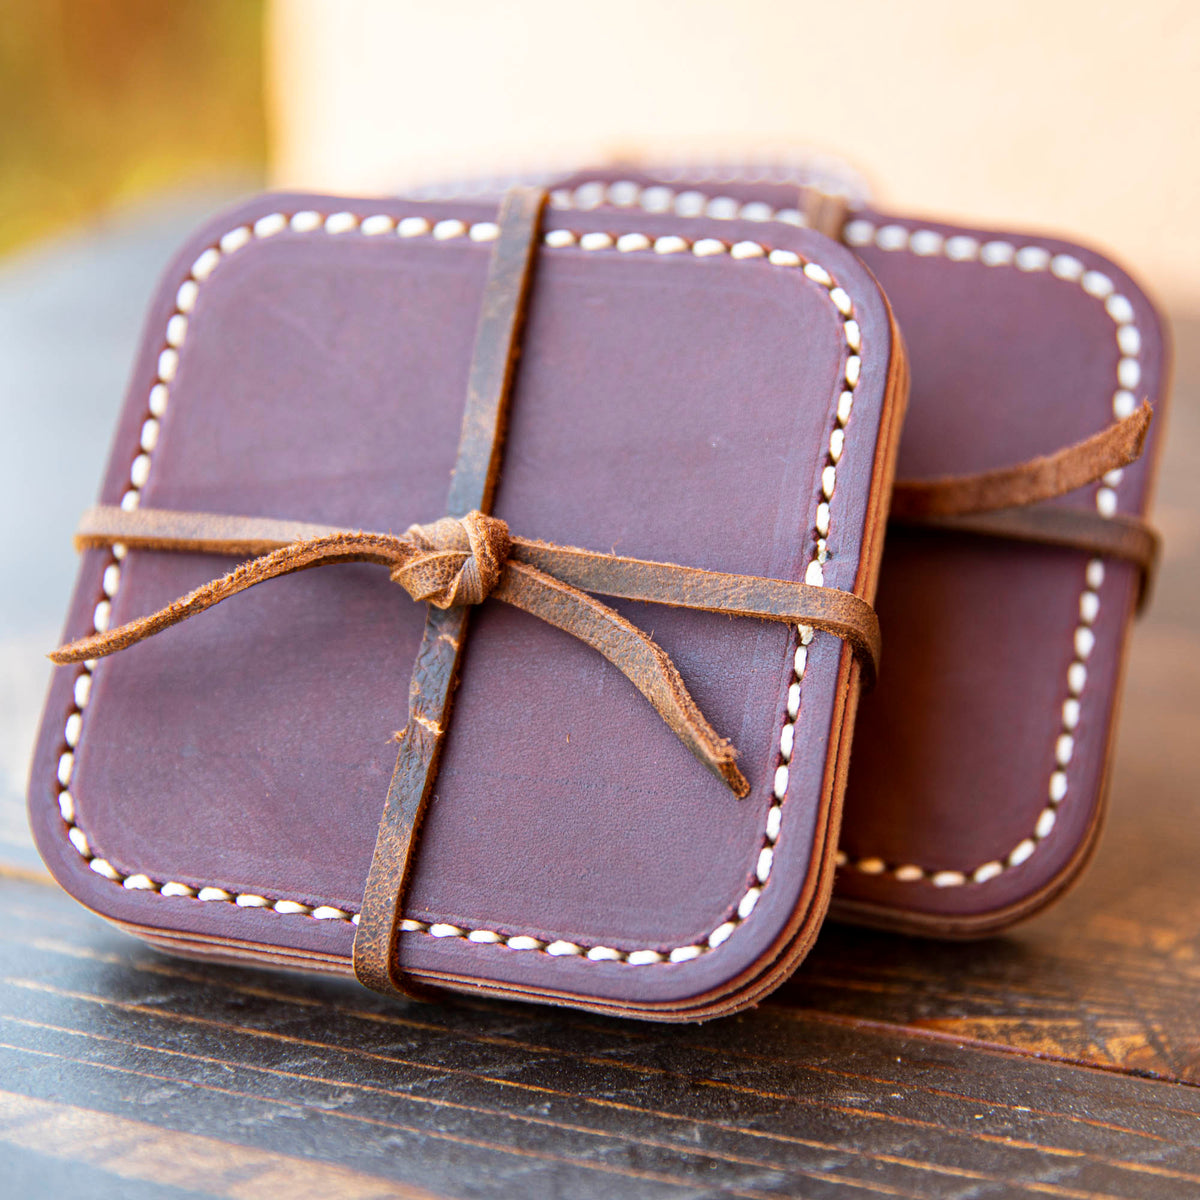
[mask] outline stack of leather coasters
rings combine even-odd
[[[748,1006],[787,977],[814,941],[836,882],[838,910],[865,920],[963,934],[997,927],[1041,904],[1070,880],[1095,840],[1123,644],[1154,544],[1140,523],[1148,485],[1145,396],[1157,406],[1163,347],[1154,310],[1121,272],[1077,247],[845,212],[827,197],[778,183],[664,184],[652,174],[589,172],[553,189],[516,188],[500,200],[402,201],[268,194],[202,228],[169,266],[152,305],[98,504],[80,523],[81,566],[36,753],[29,806],[39,848],[58,881],[90,908],[169,951],[348,974],[381,991],[425,997],[449,990],[512,996],[652,1019],[702,1019]]]

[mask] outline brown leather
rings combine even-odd
[[[161,609],[118,626],[74,640],[49,653],[51,661],[60,665],[100,658],[124,650],[263,582],[315,567],[360,562],[390,567],[390,579],[404,587],[412,599],[447,608],[478,604],[494,591],[507,558],[507,525],[476,512],[463,520],[445,519],[430,526],[411,526],[404,536],[334,530],[283,544],[200,586]],[[153,523],[155,550],[226,552],[217,531],[237,520],[212,514],[211,532],[203,531],[207,514],[170,514],[109,508],[90,510],[88,544],[148,547],[149,539],[138,536],[137,530]],[[162,537],[161,530],[177,515],[200,531],[196,543]],[[450,531],[456,529],[468,544],[468,526],[481,544],[479,556]],[[487,522],[489,536],[479,537],[477,531]],[[244,522],[253,530],[255,521]]]
[[[504,521],[476,512],[408,529],[403,536],[344,531],[268,519],[99,507],[86,512],[75,540],[81,546],[123,546],[156,550],[237,554],[252,546],[260,556],[149,615],[66,644],[47,656],[60,665],[101,658],[132,646],[258,584],[313,567],[363,561],[390,567],[390,577],[415,599],[443,609],[474,605],[492,596],[545,620],[598,650],[633,682],[700,762],[743,797],[748,786],[734,763],[735,751],[706,722],[668,656],[651,639],[617,613],[586,595],[587,591],[697,610],[804,625],[843,638],[860,655],[868,685],[876,678],[881,647],[878,621],[871,606],[853,594],[787,581],[726,574],[671,564],[649,562],[512,537]],[[292,541],[270,536],[286,532],[301,533]]]
[[[848,202],[844,196],[830,195],[814,188],[801,189],[804,216],[807,227],[830,238],[838,239],[849,210]]]
[[[1103,558],[1113,558],[1134,564],[1139,570],[1138,608],[1142,610],[1149,601],[1160,555],[1160,539],[1155,529],[1140,517],[1122,514],[1102,518],[1096,511],[1075,508],[1023,506],[960,516],[899,518],[889,520],[890,527],[933,530],[1022,541],[1077,550]]]
[[[408,978],[399,947],[403,911],[415,865],[415,846],[436,778],[468,628],[469,608],[452,604],[464,582],[460,568],[444,604],[431,602],[410,682],[408,722],[398,736],[399,748],[380,823],[352,950],[354,972],[359,981],[374,990],[419,998],[421,986]],[[508,547],[507,527],[493,527],[490,540],[469,532],[485,523],[470,516],[491,511],[502,454],[521,330],[524,324],[546,195],[541,189],[514,188],[505,195],[497,215],[498,230],[482,295],[479,319],[470,361],[465,408],[447,504],[450,518],[463,517],[469,543],[476,604],[482,601],[499,580]],[[445,532],[445,522],[430,528],[427,540],[436,550],[438,525]]]
[[[506,522],[474,510],[460,519],[447,517],[427,526],[411,525],[405,536],[417,551],[392,570],[391,579],[403,587],[415,601],[425,601],[441,609],[479,604],[495,591],[507,562],[511,546],[511,540]]]
[[[1150,404],[1145,402],[1129,416],[1066,448],[1016,465],[968,475],[926,480],[896,480],[889,521],[895,527],[932,528],[1066,547],[1134,563],[1140,570],[1139,609],[1148,602],[1159,554],[1159,536],[1142,518],[1116,514],[1105,518],[1094,510],[1034,507],[1044,500],[1057,499],[1134,462],[1141,456],[1152,417]]]
[[[869,683],[876,675],[881,654],[881,635],[872,606],[853,593],[784,580],[732,574],[620,556],[509,535],[508,559],[527,564],[579,590],[630,600],[806,625],[830,633],[850,644],[860,659]],[[215,554],[249,558],[268,554],[295,543],[344,535],[347,531],[331,526],[269,518],[142,508],[130,511],[111,506],[96,506],[83,513],[74,540],[77,549],[99,549],[121,544],[129,548]],[[447,577],[453,577],[467,556],[461,549],[454,554]],[[106,636],[86,638],[90,648],[108,644]],[[407,552],[394,548],[401,539],[392,538],[388,554],[407,557]],[[381,552],[379,560],[389,566],[394,560]],[[445,578],[433,581],[434,590],[445,586]],[[368,534],[359,536],[388,538],[393,535]]]
[[[853,593],[829,587],[817,587],[786,580],[717,572],[676,564],[598,554],[575,547],[515,539],[513,557],[582,590],[625,599],[800,625],[831,634],[849,644],[861,664],[866,687],[874,686],[882,653],[881,635],[877,618],[869,603]]]
[[[416,600],[444,610],[479,604],[492,595],[550,623],[595,648],[626,675],[703,765],[724,781],[741,798],[749,788],[735,764],[736,750],[707,723],[668,656],[629,621],[584,593],[526,564],[507,563],[511,541],[505,522],[474,511],[461,519],[445,518],[429,526],[412,526],[403,537],[382,534],[338,532],[291,543],[242,565],[153,613],[106,631],[75,640],[48,654],[55,664],[77,663],[119,652],[263,582],[317,566],[364,562],[390,566],[390,577]],[[124,542],[122,529],[136,523],[139,513],[130,521],[115,520],[109,544]],[[410,694],[424,696],[428,689],[424,679],[415,679]],[[211,547],[216,539],[212,534],[201,534],[202,542]],[[190,549],[187,544],[173,543],[170,550]],[[196,524],[199,514],[188,514],[189,523]],[[732,615],[753,615],[722,607]],[[217,517],[217,528],[229,519]],[[118,518],[123,510],[109,509]]]
[[[447,732],[458,665],[468,625],[468,608],[441,609],[431,606],[426,609],[424,632],[410,681],[407,723],[397,736],[399,750],[379,826],[352,947],[353,971],[359,982],[373,990],[419,1000],[430,999],[430,990],[409,975],[400,950],[403,902],[409,891],[416,866],[417,843],[436,779],[442,744]]]
[[[696,1019],[752,1004],[791,971],[810,945],[828,904],[861,665],[844,641],[784,624],[615,598],[612,606],[666,650],[714,726],[736,739],[751,795],[741,802],[703,771],[642,698],[592,649],[495,598],[477,606],[401,924],[402,962],[416,983],[661,1019]],[[803,230],[630,213],[553,214],[538,263],[493,514],[552,543],[727,574],[799,581],[819,570],[825,589],[873,598],[906,385],[903,353],[883,295],[854,255]],[[93,910],[179,950],[349,973],[356,916],[406,706],[403,682],[421,648],[425,621],[378,570],[345,563],[251,590],[118,656],[55,670],[31,780],[30,812],[39,847],[58,880]],[[495,206],[282,195],[260,198],[206,225],[181,251],[154,297],[100,498],[102,505],[296,518],[300,524],[393,531],[397,519],[429,523],[446,513]],[[220,558],[128,548],[85,550],[64,637],[150,613],[228,568]],[[743,245],[736,255],[687,253],[696,237]],[[178,312],[188,325],[175,362],[163,333]],[[247,243],[209,255],[229,231],[262,227]],[[851,353],[842,304],[851,314],[862,353]],[[160,371],[171,376],[165,409],[157,391]],[[853,410],[841,404],[853,369]]]
[[[1164,431],[1170,361],[1164,322],[1135,278],[1095,249],[1039,233],[983,229],[874,210],[849,212],[841,234],[879,280],[894,305],[912,357],[913,394],[900,452],[899,478],[924,479],[995,471],[1082,441],[1147,397],[1157,413],[1141,458],[1094,486],[1035,506],[921,527],[890,525],[877,608],[889,642],[887,671],[860,709],[833,913],[851,920],[944,936],[976,936],[1007,927],[1060,895],[1087,862],[1101,823],[1123,658],[1154,538],[1143,526]],[[688,211],[775,213],[786,222],[804,205],[794,186],[735,179],[679,179],[623,170],[580,172],[560,183],[551,203],[569,207],[579,185],[596,213],[598,182],[621,180],[619,212],[637,212],[643,195],[686,198]],[[728,225],[737,237],[751,222],[737,219]]]
[[[1150,404],[1144,400],[1140,408],[1128,417],[1052,454],[1040,455],[1018,464],[970,474],[918,480],[899,479],[893,487],[891,518],[911,524],[921,519],[954,517],[1029,505],[1063,496],[1137,460],[1141,455],[1152,416]]]

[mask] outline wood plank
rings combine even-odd
[[[0,1066],[6,1089],[39,1104],[59,1105],[133,1122],[285,1157],[297,1155],[391,1184],[456,1196],[911,1196],[956,1198],[1018,1195],[1163,1198],[1200,1191],[1200,1090],[971,1048],[776,1005],[707,1026],[662,1028],[514,1004],[401,1005],[373,996],[350,983],[170,960],[108,928],[48,885],[0,881],[0,899],[10,917],[0,931]]]
[[[161,1189],[238,1200],[255,1200],[261,1196],[286,1195],[292,1200],[324,1200],[332,1194],[344,1200],[430,1200],[433,1194],[328,1164],[236,1146],[216,1139],[164,1129],[146,1122],[0,1091],[0,1141],[11,1145],[36,1147],[36,1157],[86,1166],[90,1197],[97,1177],[110,1176],[125,1182],[143,1181]]]

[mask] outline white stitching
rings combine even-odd
[[[121,500],[122,508],[136,509],[149,474],[169,391],[199,289],[224,259],[254,240],[266,240],[290,226],[293,231],[378,237],[394,228],[396,237],[430,236],[442,242],[463,237],[485,242],[497,236],[494,222],[469,226],[454,218],[431,224],[421,216],[396,221],[378,214],[361,219],[349,211],[323,215],[307,209],[290,216],[274,212],[230,231],[199,255],[177,292],[176,311],[168,320],[167,345],[159,355],[157,379],[151,388],[139,451],[130,468],[130,483]],[[659,255],[687,253],[702,259],[725,254],[738,261],[764,260],[775,268],[799,270],[825,293],[841,319],[848,351],[834,428],[821,478],[822,497],[815,522],[816,548],[806,570],[806,583],[821,585],[826,558],[830,503],[861,366],[861,335],[849,296],[824,268],[790,251],[772,250],[757,242],[743,241],[730,245],[709,237],[700,240],[627,234],[616,240],[602,230],[579,235],[561,228],[544,234],[543,243],[553,249],[576,246],[586,253],[610,251],[624,255],[651,251]],[[634,966],[687,961],[717,948],[751,915],[771,873],[788,783],[795,728],[812,629],[800,625],[773,783],[762,841],[749,886],[731,915],[699,943],[676,947],[665,953],[649,948],[626,951],[600,945],[587,947],[562,939],[546,941],[527,935],[504,936],[492,930],[402,919],[401,930],[559,956],[578,955],[590,962],[623,961]],[[322,920],[358,921],[358,913],[326,905],[313,906],[287,898],[272,899],[257,893],[234,893],[213,884],[196,888],[177,881],[158,881],[140,872],[124,876],[94,850],[77,821],[71,786],[75,751],[83,732],[95,660],[87,661],[76,678],[58,766],[58,802],[69,841],[94,872],[128,889],[155,891],[162,896],[223,903]],[[92,615],[95,630],[107,628],[113,598],[119,588],[125,548],[117,544],[103,572],[103,596]],[[145,430],[152,426],[148,447]]]
[[[795,206],[776,208],[761,201],[741,201],[729,196],[710,197],[693,189],[679,190],[661,184],[643,185],[624,179],[607,184],[600,181],[589,181],[570,189],[558,189],[551,193],[550,202],[555,209],[588,211],[603,206],[622,208],[638,208],[654,214],[672,213],[684,217],[707,217],[715,219],[740,219],[750,221],[776,221],[801,227],[807,227],[806,216]]]
[[[984,244],[966,234],[947,237],[936,231],[889,223],[878,227],[866,219],[849,220],[841,234],[852,248],[873,244],[888,253],[903,250],[918,256],[942,256],[955,263],[978,261],[990,266],[1009,266],[1026,273],[1047,271],[1061,280],[1075,283],[1088,295],[1102,302],[1117,328],[1119,358],[1112,414],[1119,420],[1132,414],[1138,404],[1133,390],[1141,383],[1140,337],[1131,300],[1116,292],[1112,280],[1100,271],[1087,269],[1079,259],[1035,245],[1019,246],[997,238]],[[887,874],[901,883],[925,880],[940,888],[985,883],[1028,860],[1057,824],[1057,809],[1069,790],[1066,770],[1073,752],[1082,691],[1087,675],[1086,661],[1096,640],[1092,628],[1099,612],[1099,589],[1104,577],[1104,561],[1092,558],[1086,566],[1085,587],[1079,600],[1080,620],[1073,633],[1074,657],[1067,674],[1068,693],[1055,746],[1055,768],[1050,777],[1047,804],[1039,814],[1032,835],[1023,839],[1002,858],[980,865],[970,872],[930,869],[914,864],[889,864],[876,856],[852,860],[843,852],[838,852],[838,867],[870,875]],[[648,211],[675,211],[678,215],[807,223],[795,209],[772,210],[762,203],[740,205],[726,197],[709,197],[697,191],[680,192],[657,185],[646,187],[626,181],[608,184],[590,180],[569,191],[563,190],[552,194],[558,207],[640,206]],[[1109,518],[1118,512],[1117,488],[1123,473],[1115,470],[1106,475],[1094,498],[1099,515]]]
[[[843,232],[847,244],[857,248],[871,244],[890,252],[907,249],[912,254],[941,254],[953,262],[979,261],[992,266],[1008,266],[1027,273],[1046,271],[1065,282],[1075,283],[1088,295],[1100,301],[1116,326],[1119,353],[1117,387],[1113,397],[1113,416],[1119,419],[1131,415],[1137,404],[1132,391],[1141,379],[1140,351],[1141,338],[1131,300],[1115,292],[1113,282],[1100,271],[1087,270],[1078,259],[1034,245],[1017,246],[997,239],[981,246],[977,240],[962,234],[946,239],[932,230],[910,231],[897,223],[878,227],[863,218],[847,223]],[[1104,578],[1104,562],[1096,557],[1085,566],[1085,586],[1079,598],[1079,620],[1073,632],[1074,656],[1067,673],[1067,696],[1062,705],[1060,727],[1055,743],[1055,766],[1049,778],[1047,803],[1038,815],[1032,834],[1022,839],[1003,857],[980,865],[970,872],[934,870],[913,864],[887,864],[876,858],[851,859],[839,852],[839,866],[867,874],[888,874],[901,883],[925,880],[940,888],[985,883],[1026,862],[1056,827],[1058,808],[1068,793],[1067,768],[1072,758],[1082,692],[1087,678],[1086,661],[1095,643],[1093,628],[1100,609],[1099,590]],[[1107,519],[1117,512],[1117,488],[1123,473],[1117,471],[1107,474],[1094,499],[1099,513]]]

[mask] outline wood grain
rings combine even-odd
[[[81,1164],[95,1172],[125,1180],[147,1181],[161,1187],[205,1192],[233,1200],[251,1200],[266,1195],[287,1195],[292,1200],[321,1200],[333,1194],[345,1200],[429,1200],[432,1194],[336,1166],[229,1144],[218,1139],[164,1129],[146,1122],[0,1091],[0,1141],[18,1146],[36,1146],[38,1156]]]
[[[402,1186],[453,1196],[881,1195],[951,1197],[1028,1194],[1070,1197],[1170,1197],[1200,1192],[1200,1090],[927,1039],[918,1033],[774,1004],[709,1026],[664,1029],[513,1004],[405,1005],[375,997],[348,983],[168,960],[110,930],[49,886],[8,879],[0,887],[9,920],[0,934],[0,1075],[17,1095],[283,1156],[297,1155]],[[112,1174],[103,1157],[88,1159],[82,1146],[75,1159]]]

